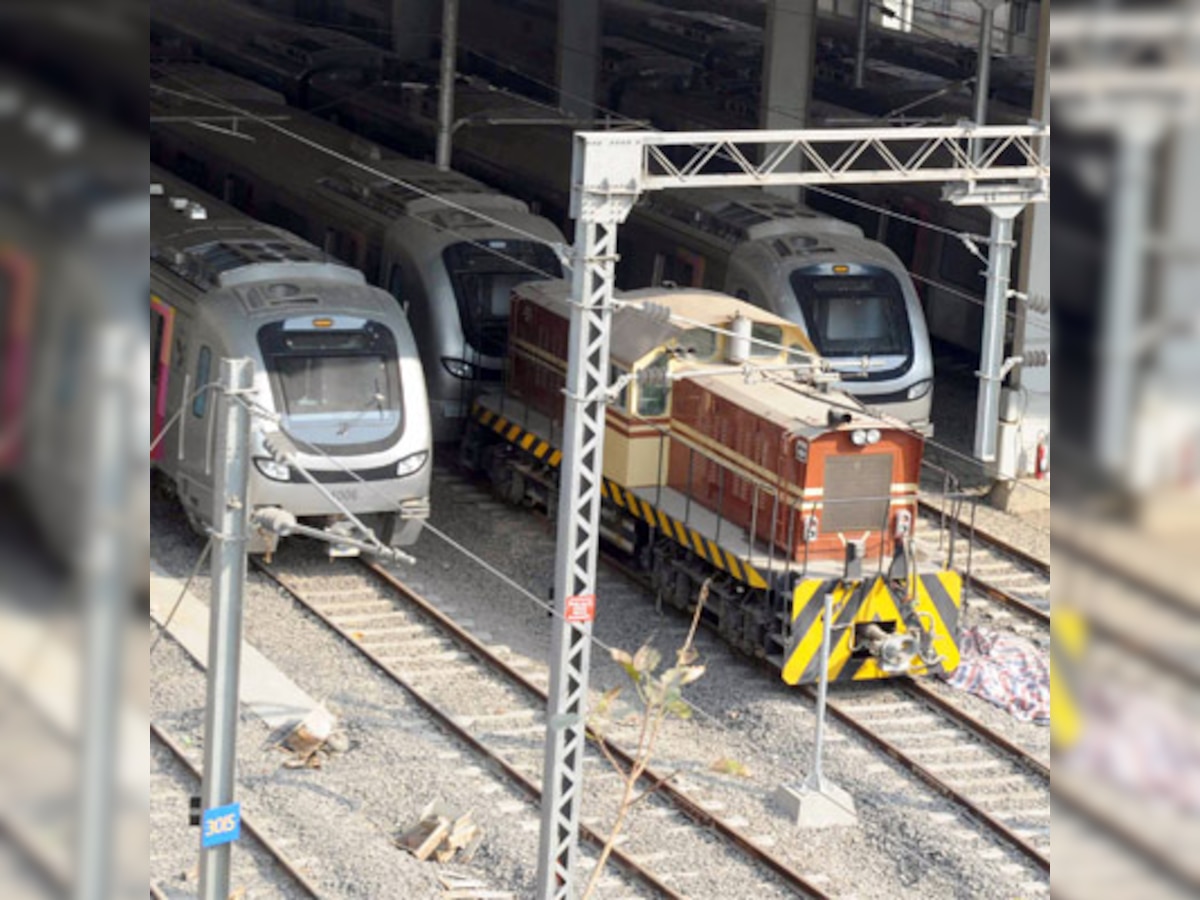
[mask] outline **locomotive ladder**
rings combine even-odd
[[[964,124],[933,127],[711,132],[577,132],[573,139],[571,215],[576,221],[555,584],[557,615],[553,630],[537,896],[543,900],[565,900],[571,895],[577,848],[591,635],[598,549],[609,346],[618,229],[642,192],[672,188],[943,182],[945,199],[958,205],[986,205],[993,215],[985,327],[979,417],[991,416],[976,444],[976,456],[994,460],[998,394],[1006,363],[1001,360],[1013,218],[1028,204],[1049,199],[1049,126],[1041,124],[1011,127]]]

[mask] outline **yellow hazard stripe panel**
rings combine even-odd
[[[958,623],[962,599],[961,578],[956,572],[946,571],[919,575],[914,581],[912,598],[906,597],[903,587],[890,586],[883,577],[843,584],[837,580],[805,579],[798,584],[793,595],[791,619],[793,632],[780,675],[787,684],[812,684],[820,679],[820,652],[824,634],[824,608],[826,594],[831,594],[833,626],[828,672],[829,681],[862,681],[906,675],[920,675],[935,671],[952,671],[959,664]],[[894,634],[912,634],[918,646],[927,647],[926,658],[914,653],[903,671],[886,672],[876,659],[854,650],[854,626],[879,623],[883,630]]]
[[[603,497],[636,518],[649,524],[685,548],[755,589],[766,589],[767,582],[763,575],[746,561],[723,549],[700,533],[639,497],[630,490],[606,478],[602,483],[601,493]],[[551,467],[558,467],[563,454],[543,439],[477,403],[472,408],[474,418],[510,443],[544,461]]]

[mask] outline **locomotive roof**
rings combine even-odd
[[[801,341],[804,349],[815,355],[816,350],[796,325],[761,308],[722,293],[698,289],[645,288],[617,293],[622,301],[656,304],[668,308],[673,315],[690,320],[696,324],[666,321],[630,307],[619,308],[613,312],[610,341],[610,357],[615,364],[630,368],[663,345],[682,336],[695,327],[708,326],[725,328],[734,317],[740,315],[752,321],[775,325],[793,332],[792,342]],[[570,295],[570,284],[562,280],[524,283],[516,289],[520,295],[565,316]]]
[[[718,375],[701,375],[688,379],[701,385],[707,390],[768,421],[774,422],[795,435],[811,438],[831,431],[867,427],[912,429],[904,422],[870,412],[857,400],[839,390],[820,391],[812,386],[789,380],[781,372],[777,379],[760,380],[749,383],[738,374]],[[829,421],[830,411],[850,413],[850,422],[832,425]]]

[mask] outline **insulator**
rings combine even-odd
[[[1039,368],[1049,366],[1051,353],[1049,349],[1033,349],[1027,350],[1023,353],[1022,366],[1026,368]]]
[[[646,302],[637,307],[638,311],[655,322],[660,323],[665,323],[669,321],[671,316],[671,311],[668,306],[661,304]]]
[[[1050,307],[1050,300],[1049,296],[1041,294],[1029,294],[1024,299],[1025,306],[1028,311],[1043,314],[1049,313]]]

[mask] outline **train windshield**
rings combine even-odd
[[[401,390],[395,342],[387,328],[373,323],[356,330],[288,330],[279,323],[262,329],[259,340],[268,363],[277,406],[284,415],[286,429],[293,437],[322,448],[355,446],[368,453],[370,446],[384,444],[398,432],[402,424]]]
[[[561,267],[553,251],[548,245],[531,241],[487,240],[476,243],[461,243],[450,246],[444,252],[444,261],[454,289],[465,339],[471,349],[484,356],[502,357],[506,350],[510,299],[513,288],[526,281],[557,278],[561,276]]]
[[[821,355],[827,357],[901,356],[907,358],[912,354],[912,339],[905,301],[900,284],[893,274],[882,270],[869,271],[865,274],[835,274],[823,268],[792,271],[790,279],[811,340]]]

